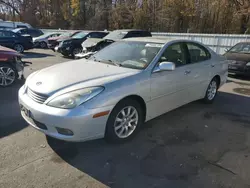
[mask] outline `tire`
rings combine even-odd
[[[217,96],[217,92],[219,87],[219,82],[217,78],[213,78],[209,84],[207,90],[206,89],[206,94],[204,98],[203,99],[204,102],[208,104],[214,103],[212,102],[214,101],[216,96]]]
[[[75,55],[82,52],[82,49],[77,47],[73,49],[71,54],[73,58],[74,56],[75,58]]]
[[[15,68],[14,68],[10,65],[6,63],[0,63],[0,87],[8,87],[14,84],[16,81],[18,77],[18,74]]]
[[[140,128],[144,121],[143,112],[141,105],[136,101],[131,99],[126,99],[118,103],[112,111],[109,117],[107,122],[105,134],[105,138],[108,142],[117,143],[125,142],[126,141],[133,138],[138,132]],[[122,111],[124,110],[124,116],[122,112]],[[129,115],[130,113],[130,117],[126,117]],[[129,114],[129,110],[130,108],[130,112]]]
[[[24,46],[20,44],[15,44],[13,48],[14,50],[20,53],[23,53],[24,51]]]
[[[45,42],[41,42],[40,45],[41,48],[46,49],[48,48],[47,43]]]

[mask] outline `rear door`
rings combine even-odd
[[[204,91],[206,90],[211,77],[211,73],[213,66],[216,66],[212,63],[211,56],[211,55],[209,51],[201,45],[197,43],[193,42],[186,42],[186,47],[188,51],[188,56],[189,64],[187,67],[187,71],[188,71],[190,75],[189,77],[192,84],[190,85],[189,90],[189,94],[192,98],[191,97],[191,101],[199,99],[204,97]]]
[[[15,43],[16,36],[15,33],[8,31],[0,31],[0,45],[11,48],[13,48],[13,47]]]

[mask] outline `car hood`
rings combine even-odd
[[[83,49],[85,47],[86,48],[91,47],[95,45],[99,42],[103,40],[104,39],[96,38],[89,38],[83,42],[82,45]]]
[[[33,41],[41,41],[46,40],[46,37],[35,37],[34,36]]]
[[[228,60],[233,60],[239,62],[246,62],[244,63],[250,62],[250,54],[238,53],[227,53],[224,55],[227,59]]]
[[[132,75],[133,75],[138,73],[142,71],[133,69],[125,68],[93,61],[84,59],[79,59],[81,60],[76,60],[68,62],[55,65],[41,70],[30,76],[27,80],[27,84],[30,89],[34,91],[42,94],[51,95],[56,92],[63,89],[77,85],[81,88],[94,86],[98,86]]]
[[[59,37],[52,37],[47,40],[51,41],[50,40],[56,41],[70,39],[70,37],[66,36],[62,37],[58,36]]]
[[[6,57],[13,56],[18,56],[22,57],[23,55],[19,53],[12,49],[1,46],[0,47],[0,57],[8,56]]]

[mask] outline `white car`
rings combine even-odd
[[[63,33],[55,32],[53,33],[45,33],[45,34],[38,37],[33,38],[34,47],[48,48],[48,39],[52,37],[56,37],[61,35]]]
[[[36,129],[52,137],[63,140],[70,141],[82,141],[100,138],[104,137],[114,142],[124,141],[136,135],[143,123],[174,109],[196,100],[202,99],[207,103],[213,102],[216,96],[218,88],[226,83],[228,71],[228,64],[224,57],[218,55],[210,49],[203,45],[194,41],[182,40],[174,40],[147,38],[131,38],[122,41],[116,42],[105,48],[99,51],[88,59],[82,59],[59,64],[33,73],[27,79],[25,84],[19,91],[19,101],[23,118],[32,126]]]

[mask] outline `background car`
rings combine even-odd
[[[11,49],[4,47],[0,46],[0,87],[6,87],[12,85],[18,78],[20,72],[21,76],[23,75],[23,71],[24,67],[21,59],[22,57],[23,56],[19,53]]]
[[[109,32],[99,31],[83,31],[76,34],[69,39],[68,39],[61,41],[56,51],[60,52],[62,55],[66,56],[70,56],[74,57],[74,56],[82,51],[82,48],[81,43],[87,39],[88,38],[101,38],[105,37],[108,33]]]
[[[224,55],[229,61],[229,73],[232,73],[241,75],[250,76],[250,42],[243,42],[237,44],[227,51]]]
[[[82,49],[83,47],[82,53],[76,55],[76,58],[87,58],[91,56],[94,53],[102,49],[116,41],[127,38],[140,37],[152,37],[152,36],[151,32],[143,30],[127,29],[125,30],[116,30],[110,33],[102,39],[92,39],[90,38],[83,42],[82,45]]]
[[[21,35],[17,33],[11,32],[13,31],[4,30],[0,30],[0,45],[13,49],[20,53],[24,52],[24,50],[32,49],[33,47],[32,37],[28,35]]]
[[[33,38],[34,47],[47,48],[48,48],[48,39],[52,37],[57,37],[61,35],[63,33],[59,32],[54,32],[52,33],[47,33],[38,37]]]
[[[44,34],[40,29],[30,28],[19,28],[12,30],[13,32],[18,33],[22,35],[26,35],[27,34],[31,36],[32,38],[37,37],[38,37]]]
[[[70,31],[72,32],[67,32],[63,33],[59,36],[55,37],[52,37],[48,39],[48,47],[54,51],[55,51],[54,48],[59,45],[60,42],[64,40],[69,39],[75,35],[76,34],[80,32],[81,31]]]
[[[26,83],[19,91],[19,100],[21,108],[21,113],[24,119],[33,127],[51,137],[68,141],[83,141],[105,137],[108,140],[114,142],[121,142],[126,141],[136,135],[145,121],[148,121],[167,112],[193,101],[201,99],[206,103],[212,103],[216,96],[219,87],[226,83],[228,66],[226,59],[205,46],[197,42],[186,40],[175,40],[152,38],[131,38],[116,42],[101,50],[87,60],[83,59],[63,63],[35,72],[27,78]]]

